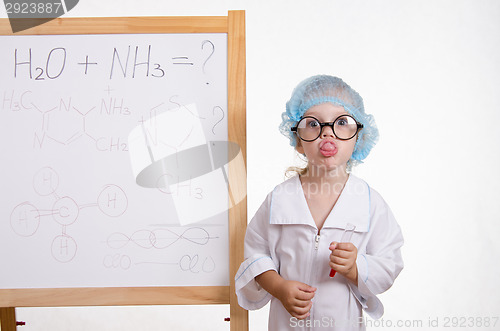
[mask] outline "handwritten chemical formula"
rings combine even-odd
[[[159,160],[147,154],[148,148],[171,156],[190,147],[195,136],[206,141],[227,141],[227,34],[147,34],[141,35],[91,35],[0,37],[0,148],[8,160],[0,173],[2,196],[6,198],[0,207],[0,249],[12,251],[13,255],[0,257],[0,263],[11,265],[14,272],[2,281],[6,287],[43,286],[102,286],[229,285],[228,238],[227,212],[211,216],[197,224],[181,225],[177,201],[184,198],[191,207],[218,197],[210,181],[199,181],[189,178],[180,181],[178,172],[171,174],[169,169],[164,169],[152,187],[138,185],[136,176],[141,169]],[[130,133],[139,127],[148,144],[143,150],[132,151]],[[39,284],[28,283],[21,275],[26,272],[39,272]],[[166,120],[170,114],[175,120]],[[37,266],[28,271],[28,266]]]
[[[31,47],[26,49],[15,49],[13,58],[14,78],[28,78],[35,81],[54,80],[64,76],[68,71],[67,66],[76,66],[70,71],[86,75],[100,74],[104,71],[94,70],[100,66],[105,66],[108,79],[145,77],[156,78],[166,78],[169,72],[168,66],[196,66],[190,56],[155,56],[152,45],[148,45],[140,46],[127,45],[121,48],[113,47],[109,52],[109,56],[97,59],[90,55],[86,54],[79,60],[71,62],[67,58],[72,56],[66,47],[55,47],[49,50],[47,54],[41,53]],[[201,66],[204,73],[209,60],[215,52],[215,45],[209,40],[202,40],[201,49],[207,48],[211,48],[209,55],[203,62]]]

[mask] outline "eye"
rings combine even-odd
[[[312,118],[306,118],[305,124],[305,128],[311,129],[315,129],[321,126],[320,125],[320,124],[316,119]]]
[[[310,121],[308,121],[307,125],[309,125],[307,126],[311,128],[315,128],[319,126],[320,126],[319,122],[313,119]]]
[[[354,119],[348,116],[342,116],[336,120],[335,125],[338,126],[346,126],[355,124],[355,123]]]
[[[341,118],[337,120],[336,125],[343,126],[348,125],[348,121],[347,118]]]

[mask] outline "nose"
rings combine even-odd
[[[322,128],[321,137],[323,138],[327,137],[331,137],[335,138],[335,134],[334,134],[332,126],[328,125],[326,125]]]

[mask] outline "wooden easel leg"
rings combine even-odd
[[[236,141],[239,145],[245,161],[246,159],[246,128],[245,124],[246,108],[246,86],[245,15],[245,11],[228,11],[228,84],[234,88],[228,90],[228,108],[233,110],[228,117],[229,129],[228,133],[230,141]],[[248,331],[249,327],[248,312],[238,305],[235,289],[235,276],[240,264],[244,261],[244,240],[247,221],[247,200],[245,196],[243,200],[229,210],[230,263],[230,331]],[[241,172],[241,168],[235,169],[229,165],[229,171],[230,183],[234,180],[239,183],[239,190],[243,187],[246,193],[246,176],[245,169]]]
[[[0,308],[0,331],[16,331],[16,324],[15,309],[14,307],[10,307],[8,308]]]

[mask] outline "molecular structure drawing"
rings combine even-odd
[[[50,167],[44,167],[37,172],[33,178],[33,190],[40,196],[52,196],[55,200],[52,206],[45,209],[37,208],[35,205],[28,201],[23,202],[13,208],[10,218],[10,224],[13,231],[18,235],[24,237],[30,237],[35,235],[40,226],[40,220],[43,218],[51,218],[61,226],[61,233],[54,238],[51,245],[51,254],[55,260],[62,263],[66,263],[72,261],[76,255],[77,251],[77,244],[73,237],[67,234],[67,227],[73,224],[79,219],[80,211],[84,208],[93,208],[97,207],[104,214],[111,217],[118,217],[124,214],[128,206],[128,200],[126,194],[119,186],[111,184],[105,186],[100,192],[96,202],[85,204],[79,204],[72,198],[68,196],[61,197],[56,193],[59,185],[59,176],[55,170]]]
[[[167,229],[158,229],[150,230],[144,229],[138,230],[129,235],[119,232],[115,232],[108,236],[106,243],[109,248],[116,249],[120,249],[131,244],[143,249],[158,249],[160,250],[169,248],[177,243],[184,241],[188,242],[193,245],[205,246],[212,240],[220,239],[216,236],[211,236],[207,230],[201,227],[189,227],[191,228],[177,230]],[[139,261],[134,263],[135,266],[142,265],[166,265],[177,266],[181,271],[195,273],[211,273],[217,268],[214,259],[203,250],[201,253],[192,255],[186,254],[181,257],[178,262],[166,261]],[[104,259],[103,263],[106,268],[120,268],[127,271],[132,265],[132,258],[128,255],[119,253],[112,255],[107,255]]]
[[[75,101],[70,97],[63,98],[63,97],[52,100],[51,106],[43,107],[33,100],[33,91],[24,91],[18,95],[14,90],[10,93],[4,92],[2,105],[2,109],[9,110],[15,112],[30,112],[41,116],[41,122],[38,129],[33,133],[33,148],[43,149],[46,144],[52,144],[68,146],[81,139],[87,139],[91,141],[96,150],[103,152],[124,152],[128,151],[126,139],[122,137],[100,136],[96,133],[92,133],[89,127],[92,123],[89,119],[90,115],[100,117],[100,120],[114,118],[118,116],[130,116],[131,112],[124,98],[120,98],[109,96],[111,90],[108,86],[108,97],[104,97],[88,105],[83,105]]]

